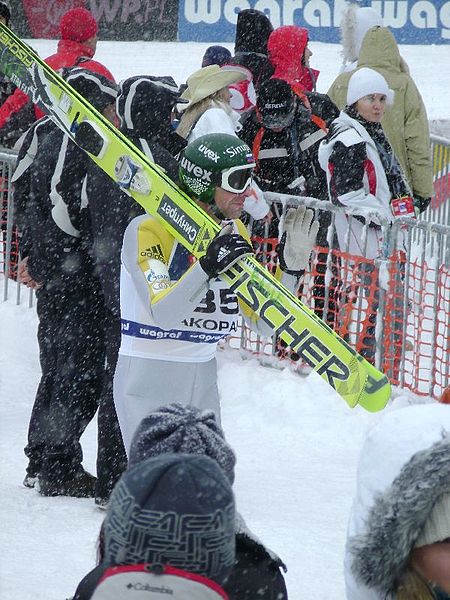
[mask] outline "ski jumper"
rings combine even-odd
[[[122,251],[121,286],[122,341],[114,381],[114,399],[125,445],[129,449],[132,436],[142,418],[161,405],[175,401],[213,410],[220,422],[220,410],[215,355],[218,342],[230,334],[237,331],[239,316],[242,312],[253,328],[262,331],[261,324],[256,324],[257,316],[247,307],[240,304],[236,296],[220,278],[208,281],[208,277],[194,257],[165,230],[154,218],[145,215],[133,219],[125,232]],[[237,219],[234,223],[235,231],[249,241],[248,233],[242,223]]]

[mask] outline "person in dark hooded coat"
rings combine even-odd
[[[253,77],[253,84],[257,93],[262,82],[271,77],[273,71],[273,67],[268,59],[267,44],[269,37],[273,30],[273,26],[267,16],[263,13],[255,9],[244,9],[238,13],[237,20],[235,42],[234,57],[229,60],[229,64],[234,65],[241,65],[250,71]]]
[[[257,166],[254,171],[254,180],[263,191],[275,192],[315,198],[321,200],[328,200],[328,193],[326,176],[319,163],[318,150],[320,141],[327,137],[329,124],[339,115],[338,109],[326,95],[313,92],[294,91],[289,83],[282,79],[272,78],[261,85],[256,108],[248,113],[239,135],[252,149]],[[331,321],[335,307],[333,284],[329,290],[329,315],[324,316],[323,312],[325,291],[325,274],[327,266],[327,252],[319,252],[317,259],[317,272],[313,291],[315,312],[320,317]],[[328,229],[332,218],[328,211],[319,211],[320,227],[317,242],[318,246],[328,248]],[[273,218],[269,230],[269,237],[278,237],[279,218]],[[281,203],[273,203],[272,210],[275,215],[280,215],[282,211]]]
[[[100,286],[94,274],[92,263],[84,247],[81,232],[81,207],[82,185],[89,157],[60,130],[54,128],[49,134],[45,120],[34,128],[30,144],[42,142],[29,168],[30,194],[25,206],[23,221],[28,232],[27,260],[22,272],[37,286],[37,309],[40,320],[38,336],[42,369],[42,376],[31,415],[25,452],[29,459],[25,486],[33,488],[37,479],[39,493],[47,496],[62,495],[88,497],[94,494],[95,477],[83,470],[80,437],[96,412],[104,365],[104,351],[103,318]],[[76,68],[67,73],[66,81],[106,116],[113,117],[117,86],[102,75]],[[39,126],[47,133],[45,140],[39,140]]]
[[[85,225],[87,229],[86,237],[90,238],[90,253],[95,264],[103,294],[105,311],[107,315],[106,348],[106,370],[98,416],[99,453],[97,463],[98,482],[96,492],[96,504],[104,507],[118,477],[127,464],[112,396],[112,384],[121,337],[119,292],[120,272],[120,256],[124,231],[133,218],[144,213],[143,209],[94,163],[89,162],[86,186],[89,220]],[[180,101],[178,88],[172,77],[136,76],[121,81],[117,101],[117,113],[121,132],[153,161],[165,170],[171,179],[178,181],[178,162],[174,157],[183,149],[187,142],[177,134],[171,125],[171,115],[174,105]],[[114,469],[109,468],[111,464],[115,465]]]

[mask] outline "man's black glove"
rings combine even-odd
[[[253,249],[249,243],[239,234],[230,233],[233,229],[233,225],[227,225],[222,230],[212,241],[208,247],[205,255],[200,258],[200,266],[210,279],[214,278],[231,267],[241,258],[253,254]]]

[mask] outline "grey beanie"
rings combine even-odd
[[[132,466],[145,459],[167,453],[179,453],[205,455],[215,460],[219,465],[232,484],[234,480],[234,470],[236,459],[234,452],[225,440],[223,432],[217,422],[213,411],[201,411],[195,407],[174,403],[161,407],[147,416],[142,420],[133,437],[130,450],[129,465]]]
[[[221,585],[225,582],[233,566],[235,557],[235,506],[233,493],[229,482],[216,462],[205,456],[179,454],[165,455],[145,460],[126,470],[114,489],[110,499],[103,527],[104,535],[104,562],[110,565],[121,565],[145,563],[169,565],[190,572],[206,576]]]

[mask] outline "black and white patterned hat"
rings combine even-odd
[[[235,506],[233,493],[229,482],[215,461],[205,456],[178,454],[165,454],[158,457],[145,460],[128,469],[122,476],[111,495],[103,528],[104,534],[104,562],[110,565],[121,565],[145,563],[167,565],[205,576],[219,584],[224,583],[230,572],[235,560]]]

